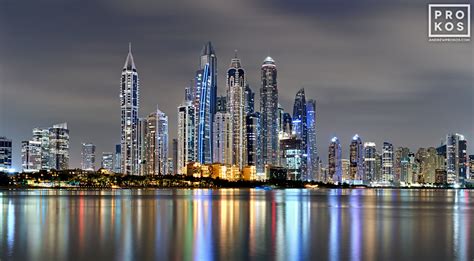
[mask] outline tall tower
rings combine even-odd
[[[212,163],[212,153],[213,123],[214,115],[216,111],[217,87],[217,58],[211,42],[208,42],[203,48],[201,52],[199,70],[196,71],[194,90],[194,105],[196,109],[197,121],[197,161],[203,164]]]
[[[263,165],[278,165],[279,155],[278,147],[279,149],[278,128],[278,99],[277,76],[277,69],[274,60],[270,57],[266,57],[261,67],[261,78],[260,101],[261,123],[261,129],[262,135],[261,139],[262,147],[261,146],[262,162]]]
[[[81,158],[82,156],[81,166],[82,170],[89,171],[94,171],[95,169],[95,153],[96,147],[94,144],[90,143],[82,143],[82,147]]]
[[[376,144],[373,142],[365,142],[364,145],[364,157],[365,175],[364,180],[366,183],[370,183],[371,181],[375,181],[377,176],[376,173]]]
[[[333,137],[330,144],[328,154],[328,175],[330,180],[331,178],[334,183],[341,183],[342,181],[342,154],[341,145],[338,138],[337,137]]]
[[[364,174],[364,161],[363,159],[364,155],[362,141],[358,134],[356,134],[352,139],[350,146],[350,167],[349,171],[350,179],[353,182],[360,182],[363,180]]]
[[[301,146],[304,153],[300,155],[301,159],[302,176],[307,179],[307,138],[308,134],[307,121],[307,107],[304,88],[301,88],[297,93],[295,97],[293,113],[292,121],[293,125],[293,131],[296,135],[297,138],[301,140]]]
[[[178,107],[178,134],[177,169],[175,170],[179,174],[183,174],[183,169],[187,163],[196,161],[196,137],[195,133],[196,129],[195,125],[196,121],[195,107],[190,101],[186,101]]]
[[[121,75],[121,87],[120,91],[121,109],[121,172],[124,174],[137,174],[138,166],[137,167],[138,159],[138,143],[137,139],[138,123],[139,95],[139,79],[138,74],[131,51],[131,46],[129,43],[129,51]]]
[[[393,177],[394,155],[393,145],[392,144],[388,142],[384,142],[383,144],[382,153],[382,173],[381,181],[385,183],[390,183],[393,181]]]
[[[466,164],[467,160],[466,141],[465,136],[460,134],[457,133],[453,134],[448,134],[446,137],[446,165],[447,179],[447,183],[451,185],[462,183],[466,177]]]
[[[67,123],[54,124],[53,127],[49,128],[49,132],[50,134],[49,138],[50,148],[50,168],[58,170],[64,170],[69,168],[69,131]]]
[[[309,100],[306,105],[307,109],[307,153],[306,151],[307,157],[307,173],[306,178],[309,180],[316,180],[317,174],[319,170],[318,168],[319,164],[319,158],[317,148],[317,138],[316,140],[317,129],[316,122],[317,124],[316,107],[316,100]]]
[[[245,124],[245,115],[244,108],[245,110],[244,88],[246,84],[245,72],[241,65],[240,59],[236,55],[231,61],[230,67],[227,72],[227,80],[228,112],[230,113],[232,121],[232,164],[242,169],[246,165],[245,158],[246,145]]]

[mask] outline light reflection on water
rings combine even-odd
[[[248,189],[225,189],[220,190],[118,190],[96,191],[30,190],[0,190],[0,260],[95,260],[99,259],[140,260],[152,259],[167,260],[260,260],[264,259],[281,260],[388,260],[474,260],[474,191],[458,190],[396,190],[390,189],[360,190],[305,190],[295,189],[267,191]]]

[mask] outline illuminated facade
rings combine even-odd
[[[292,121],[293,134],[295,134],[297,138],[301,140],[302,144],[303,153],[300,155],[302,164],[301,165],[303,178],[308,179],[307,174],[307,138],[308,134],[307,121],[307,105],[306,101],[304,88],[302,88],[296,94],[294,103]]]
[[[41,144],[41,169],[44,170],[49,170],[50,168],[51,161],[50,156],[50,133],[48,128],[34,128],[33,131],[33,140],[35,141],[39,141]]]
[[[178,145],[177,154],[177,173],[183,174],[183,170],[189,162],[195,162],[197,158],[196,155],[197,148],[196,141],[197,141],[195,133],[196,129],[195,125],[196,123],[196,114],[194,105],[190,101],[185,101],[182,105],[178,107],[178,136],[177,147]]]
[[[53,127],[49,128],[49,140],[50,148],[49,146],[50,156],[50,165],[51,169],[60,170],[65,170],[69,168],[69,131],[67,123],[54,124]]]
[[[214,146],[213,153],[214,153],[213,157],[215,162],[227,165],[232,165],[232,136],[233,138],[232,131],[232,121],[230,113],[220,112],[215,113],[214,128],[214,140],[213,138]]]
[[[364,145],[364,156],[365,176],[364,180],[366,183],[371,182],[376,180],[377,174],[377,169],[376,144],[373,142],[365,142]]]
[[[389,183],[393,182],[393,177],[394,155],[393,146],[392,144],[388,142],[384,142],[383,144],[382,153],[382,168],[381,179],[380,181],[385,183]]]
[[[37,172],[42,169],[41,168],[41,142],[39,141],[29,140],[31,141],[22,141],[21,146],[22,169],[22,172],[30,173],[33,172]]]
[[[197,160],[202,164],[207,164],[212,163],[212,151],[213,125],[214,115],[216,111],[217,87],[217,58],[211,42],[209,42],[203,47],[200,58],[200,65],[199,69],[196,73],[195,79],[194,96],[194,105],[196,112],[197,123],[196,125],[197,131],[196,129]]]
[[[358,134],[356,134],[352,139],[350,146],[350,154],[349,152],[350,160],[350,181],[353,183],[361,183],[365,177],[364,172],[364,153],[362,141]]]
[[[303,173],[302,164],[303,166],[303,160],[302,156],[304,153],[304,149],[302,140],[296,137],[296,135],[292,135],[291,137],[280,139],[281,158],[282,166],[287,169],[287,178],[290,180],[301,180]]]
[[[409,148],[405,147],[399,147],[395,150],[394,157],[394,181],[397,185],[400,181],[401,183],[402,169],[402,161],[407,158],[409,153],[410,153]]]
[[[277,69],[274,61],[271,57],[267,57],[263,62],[261,69],[261,78],[260,101],[261,124],[262,134],[262,148],[261,146],[262,162],[263,165],[278,165],[279,155],[279,137],[278,139],[279,130],[278,117],[279,109],[278,98],[277,75]]]
[[[456,134],[448,134],[446,138],[446,161],[447,183],[453,185],[463,183],[466,176],[466,167],[467,155],[466,141],[464,136],[460,134],[454,133]]]
[[[246,140],[247,148],[247,165],[254,166],[256,167],[256,171],[260,173],[264,172],[261,154],[261,136],[262,136],[260,123],[261,119],[260,113],[256,113],[251,113],[247,114],[246,119],[246,136],[247,142]]]
[[[232,165],[234,165],[241,169],[246,165],[246,158],[245,160],[246,148],[245,119],[244,88],[246,84],[245,72],[241,65],[240,59],[236,57],[231,60],[231,65],[227,72],[227,89],[228,103],[227,101],[228,111],[230,114],[232,122]]]
[[[82,143],[81,159],[81,169],[87,171],[94,171],[95,169],[95,153],[96,147],[94,144],[90,143]]]
[[[7,172],[11,170],[12,168],[12,140],[7,138],[1,135],[0,140],[0,172]]]
[[[307,171],[306,180],[316,180],[319,170],[318,171],[319,165],[319,158],[317,148],[317,139],[316,137],[317,133],[317,129],[316,100],[308,100],[307,103],[307,153],[306,151],[307,157]]]
[[[138,174],[138,142],[137,138],[138,124],[139,96],[139,79],[138,74],[131,51],[131,47],[129,44],[129,50],[121,75],[120,91],[121,109],[121,173],[125,174],[136,175]]]
[[[341,145],[338,138],[337,137],[333,137],[329,146],[328,157],[328,175],[327,182],[341,183],[342,181],[342,154]]]
[[[114,164],[114,154],[111,152],[103,152],[102,155],[101,168],[105,169],[109,171],[113,171]]]

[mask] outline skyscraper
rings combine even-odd
[[[214,141],[213,150],[213,156],[214,162],[228,165],[232,164],[232,129],[232,121],[230,113],[222,112],[218,112],[215,114],[214,129],[214,136],[213,143]]]
[[[392,144],[388,142],[384,142],[383,144],[382,153],[382,177],[381,182],[385,183],[389,183],[393,182],[393,163],[394,159],[393,150],[393,146]]]
[[[244,91],[244,114],[246,115],[254,112],[255,97],[255,93],[251,89],[249,84],[246,84]]]
[[[357,133],[352,139],[350,146],[350,179],[352,183],[360,183],[363,181],[364,177],[364,160],[363,155],[364,157],[364,152],[362,143],[361,139]]]
[[[116,173],[121,173],[121,144],[117,144],[115,145],[114,162],[114,167],[113,171]]]
[[[135,173],[142,176],[147,174],[146,160],[147,154],[147,146],[146,142],[147,142],[148,120],[146,117],[144,118],[139,118],[138,122],[137,133],[137,155],[136,159],[137,161],[136,165],[135,165],[137,169]]]
[[[33,131],[33,140],[35,141],[39,141],[41,144],[41,169],[44,170],[49,170],[50,168],[50,133],[48,128],[34,128]]]
[[[41,141],[30,140],[28,141],[22,141],[21,146],[22,169],[23,172],[31,173],[32,172],[36,172],[40,170],[41,170]]]
[[[178,139],[174,138],[172,141],[172,170],[173,170],[172,174],[177,174],[178,172],[177,163],[178,165]]]
[[[211,42],[208,42],[203,48],[201,53],[199,70],[196,73],[195,79],[194,100],[194,104],[196,111],[197,123],[196,127],[197,141],[197,160],[201,163],[212,163],[212,151],[213,121],[216,110],[217,88],[217,58]]]
[[[0,140],[0,172],[7,172],[11,170],[12,168],[12,140],[7,138],[1,135]]]
[[[246,165],[245,158],[246,148],[245,121],[244,88],[246,84],[245,72],[241,65],[240,59],[236,55],[231,61],[230,67],[227,72],[227,92],[228,100],[227,105],[232,121],[232,164],[242,169]]]
[[[67,123],[54,124],[49,130],[50,158],[50,168],[58,170],[64,170],[69,168],[69,131]]]
[[[219,112],[223,112],[223,113],[227,112],[227,97],[225,96],[219,96],[218,98],[217,96],[216,107],[216,113]]]
[[[94,171],[95,169],[95,153],[96,147],[94,144],[90,143],[82,143],[82,147],[81,158],[82,158],[81,165],[82,170],[89,171]]]
[[[129,45],[129,50],[121,75],[120,93],[121,107],[121,173],[126,174],[136,174],[138,158],[138,143],[137,139],[138,123],[139,97],[139,79],[138,74],[131,51],[131,45]]]
[[[301,180],[303,172],[302,163],[302,159],[303,160],[301,155],[304,154],[304,149],[302,145],[302,140],[295,135],[290,135],[292,136],[280,139],[280,149],[282,166],[286,168],[288,172],[287,171],[287,176],[289,180]]]
[[[399,147],[395,150],[394,157],[394,181],[397,185],[401,180],[402,170],[402,161],[408,158],[409,151],[410,153],[409,148],[405,147]]]
[[[316,100],[307,100],[307,128],[308,132],[307,143],[307,172],[306,179],[312,180],[316,180],[318,171],[319,163],[319,158],[317,148],[317,139],[316,137],[317,133],[317,129]]]
[[[101,168],[105,169],[109,171],[113,171],[113,167],[114,155],[112,152],[104,152],[103,151],[102,156]]]
[[[337,137],[333,137],[330,144],[328,154],[328,174],[330,181],[341,184],[342,180],[342,154],[341,145],[338,138]]]
[[[376,160],[377,160],[376,155],[376,144],[373,142],[365,142],[364,145],[364,156],[365,174],[364,183],[369,183],[376,180],[377,167]]]
[[[156,158],[158,162],[157,166],[158,168],[158,172],[162,175],[166,175],[170,174],[169,171],[168,161],[169,155],[169,151],[168,116],[157,108],[157,123],[156,128],[157,148],[156,146],[157,154]]]
[[[304,87],[296,93],[294,104],[293,111],[292,123],[293,131],[297,138],[301,140],[301,144],[303,153],[300,155],[301,161],[302,175],[304,179],[308,179],[307,176],[307,137],[308,133],[307,124],[307,105],[306,101]]]
[[[454,185],[463,183],[466,176],[466,167],[467,155],[466,141],[464,136],[460,134],[456,133],[454,134],[448,134],[446,138],[446,160],[447,184]]]
[[[195,109],[194,105],[190,102],[185,102],[178,107],[178,139],[177,164],[177,168],[175,171],[180,174],[183,174],[183,169],[187,163],[191,162],[195,162],[197,159],[197,148],[196,141],[197,141],[195,133],[196,129],[195,125],[196,123],[196,118]]]
[[[279,132],[278,111],[278,99],[277,76],[277,69],[274,61],[271,57],[267,57],[263,62],[261,69],[261,78],[260,101],[261,124],[262,136],[262,149],[261,147],[262,161],[262,165],[279,165],[279,140],[278,136]]]
[[[260,117],[260,113],[256,112],[257,113],[251,113],[247,114],[246,119],[246,136],[247,142],[246,140],[247,148],[247,165],[256,166],[257,173],[263,173],[263,167],[261,157],[261,136]]]

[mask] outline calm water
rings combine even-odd
[[[223,190],[110,190],[106,191],[0,190],[0,260],[150,260],[258,260],[267,259],[290,260],[449,260],[474,260],[474,191],[434,190],[356,190],[276,190],[268,191],[244,189]]]

